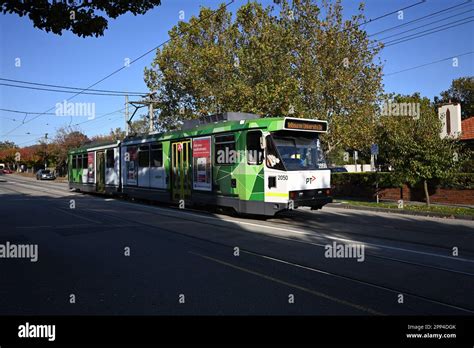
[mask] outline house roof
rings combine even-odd
[[[474,138],[474,116],[464,119],[461,123],[461,129],[462,131],[460,140],[473,140]]]

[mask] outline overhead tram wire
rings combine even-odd
[[[32,142],[36,142],[42,139],[44,139],[44,136],[31,140],[16,144],[14,144],[18,146],[22,145]],[[37,144],[31,144],[33,145],[29,145],[32,146]]]
[[[95,118],[91,120],[89,120],[72,125],[74,126],[78,126],[85,123],[94,121],[113,114],[119,112],[123,111],[126,108],[124,108],[105,114],[100,115],[100,116]],[[20,145],[29,143],[30,142],[34,142],[42,139],[45,137],[42,137],[20,143],[15,145]],[[28,136],[35,135],[37,134],[26,134],[23,136]],[[21,136],[19,135],[14,135],[17,136]]]
[[[466,52],[461,54],[448,57],[442,59],[427,63],[413,67],[393,72],[386,74],[382,75],[385,77],[401,73],[412,70],[431,65],[456,58],[471,54],[473,54],[474,52],[474,51],[469,51],[471,52]]]
[[[432,28],[426,31],[409,35],[405,37],[393,40],[386,43],[384,43],[384,48],[403,43],[409,41],[436,33],[442,31],[446,30],[463,25],[467,24],[473,21],[473,16],[470,16],[468,21],[462,23],[458,23],[454,25],[448,26],[441,26],[441,28],[442,29],[435,30],[433,29],[439,28],[440,28],[440,27]],[[435,31],[430,31],[433,30]],[[423,33],[425,34],[420,34]]]
[[[51,115],[55,116],[58,114],[54,113],[48,113],[34,112],[17,110],[0,108],[0,111],[2,111],[14,113],[23,114],[23,115],[27,114],[38,115],[36,114],[47,115]],[[100,117],[106,116],[117,112],[123,111],[126,108],[123,108],[104,114],[97,115]]]
[[[41,114],[52,115],[56,115],[53,113],[46,113],[34,112],[24,111],[9,109],[0,108],[0,111],[10,112],[12,113],[29,114]]]
[[[90,89],[100,83],[107,79],[126,68],[126,66],[123,66],[92,84],[83,90],[78,92],[66,100],[68,101]],[[153,48],[147,51],[138,57],[129,62],[128,66],[136,62],[171,41],[171,37]],[[210,15],[199,20],[198,23],[211,17],[215,14],[222,9],[221,7],[210,14]],[[24,125],[22,124],[18,126],[0,136],[4,137],[10,134],[17,129]],[[235,2],[235,0],[230,1],[222,7],[226,8]],[[41,114],[31,119],[24,123],[25,124],[30,122],[40,117]],[[46,113],[54,109],[53,107],[45,111]],[[180,36],[184,33],[179,33]]]
[[[111,115],[115,113],[119,113],[125,110],[125,106],[124,108],[119,109],[115,111],[105,114],[102,115],[93,119],[84,121],[79,123],[74,124],[74,126],[78,126],[85,123],[92,122],[107,116]]]
[[[13,84],[0,83],[0,86],[4,86],[18,88],[34,90],[38,90],[52,92],[63,93],[67,93],[72,94],[76,93],[75,91],[63,90],[59,90],[44,88],[28,86],[13,85]],[[128,94],[122,94],[104,93],[86,92],[81,93],[85,95],[104,96],[114,96],[123,97],[127,95]]]
[[[418,2],[413,4],[390,12],[379,16],[368,20],[362,23],[360,23],[350,28],[347,28],[342,31],[345,31],[349,29],[356,28],[357,28],[360,26],[367,24],[369,24],[380,19],[384,18],[397,13],[404,10],[420,5],[426,2],[426,0],[422,0]]]
[[[4,81],[24,84],[40,86],[58,88],[64,89],[79,90],[84,90],[84,88],[58,85],[54,85],[35,82],[24,81],[20,80],[8,79],[4,78],[0,78],[0,81]],[[132,95],[138,96],[142,96],[147,95],[148,92],[129,92],[125,91],[107,90],[92,89],[88,89],[88,91],[92,92],[109,93],[113,93],[134,96]]]
[[[379,41],[368,46],[373,48],[381,43],[384,45],[384,48],[390,46],[407,41],[409,41],[413,38],[417,38],[426,36],[436,32],[442,31],[461,25],[466,24],[472,21],[473,15],[462,19],[461,21],[467,21],[459,24],[459,20],[444,24],[440,26],[431,28],[426,30],[411,34],[404,37],[396,38],[388,42],[383,42]],[[456,23],[455,25],[451,25],[452,23]],[[440,30],[434,30],[438,28]]]
[[[457,9],[462,9],[460,8],[465,7],[472,3],[472,0],[467,0],[466,2],[453,6],[440,10],[418,18],[408,22],[392,27],[383,30],[369,35],[367,36],[370,37],[375,36],[382,33],[389,31],[395,30],[399,28],[419,21],[428,18],[432,17],[436,17],[440,15],[443,15]]]
[[[379,39],[377,39],[377,41],[381,41],[407,33],[411,31],[423,28],[452,18],[463,15],[474,10],[474,8],[467,11],[457,14],[435,21],[410,29]],[[469,18],[463,18],[465,19],[460,19],[456,21],[449,23],[443,25],[447,25],[455,23]]]

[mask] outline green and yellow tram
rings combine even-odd
[[[262,118],[253,114],[228,112],[195,120],[185,121],[181,130],[125,139],[119,142],[69,151],[69,187],[80,191],[116,194],[165,202],[177,203],[185,206],[198,205],[211,205],[233,208],[236,212],[271,216],[280,211],[305,206],[317,209],[332,201],[330,193],[330,172],[327,168],[318,134],[327,132],[327,121],[283,117],[279,118]]]

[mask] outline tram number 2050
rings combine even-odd
[[[280,180],[288,180],[288,175],[278,175],[277,179]]]

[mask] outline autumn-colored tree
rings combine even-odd
[[[37,155],[37,148],[34,144],[34,146],[24,147],[19,150],[20,154],[20,162],[21,164],[25,164],[29,167],[33,167],[41,161],[41,157]]]
[[[67,127],[63,127],[58,130],[54,138],[52,143],[52,147],[50,151],[50,156],[54,156],[56,166],[62,168],[66,166],[67,160],[67,154],[71,149],[78,148],[84,145],[89,142],[89,138],[84,134],[75,128]]]
[[[0,160],[1,162],[10,163],[14,163],[15,161],[15,155],[17,151],[18,153],[18,149],[13,147],[9,147],[11,148],[6,148],[0,149]]]

